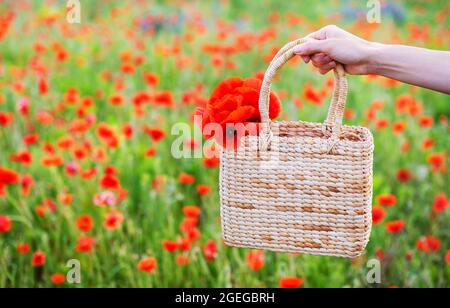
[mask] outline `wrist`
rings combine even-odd
[[[380,75],[382,75],[384,60],[383,61],[383,56],[385,53],[386,45],[374,42],[369,42],[368,47],[367,45],[366,60],[365,58],[366,68],[367,74]]]

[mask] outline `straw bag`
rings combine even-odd
[[[270,87],[275,74],[286,62],[294,56],[293,47],[306,41],[299,39],[284,46],[275,57],[265,74],[260,94],[259,105],[262,122],[259,136],[246,136],[241,139],[240,147],[236,150],[221,150],[220,183],[222,233],[225,244],[232,246],[287,252],[346,257],[354,258],[362,254],[368,242],[371,229],[371,223],[373,139],[369,130],[363,127],[343,126],[342,122],[347,92],[347,83],[343,67],[339,63],[334,71],[334,89],[326,123],[290,122],[270,122],[268,111]]]

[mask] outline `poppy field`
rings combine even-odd
[[[66,8],[66,1],[0,0],[0,287],[386,287],[450,287],[449,131],[450,96],[411,86],[379,76],[348,76],[349,91],[344,124],[368,127],[374,135],[373,204],[373,228],[366,254],[353,260],[339,258],[271,252],[227,247],[221,240],[219,196],[219,158],[211,155],[194,158],[180,158],[173,154],[173,144],[181,138],[173,129],[175,124],[185,123],[193,132],[180,143],[184,149],[209,153],[218,151],[220,146],[198,134],[194,115],[208,106],[211,94],[220,82],[231,77],[240,77],[240,82],[254,92],[272,58],[284,44],[329,24],[335,24],[368,40],[411,45],[443,50],[450,50],[450,6],[447,1],[382,1],[381,23],[367,23],[365,1],[281,1],[270,0],[172,1],[80,1],[81,23],[69,23],[66,16],[74,8]],[[280,104],[270,113],[273,120],[296,120],[323,122],[326,117],[333,87],[332,73],[323,76],[296,56],[283,68],[273,86],[273,100]],[[381,283],[368,282],[369,260],[379,260]],[[68,280],[71,260],[79,262],[79,282]],[[246,112],[258,112],[248,103]]]

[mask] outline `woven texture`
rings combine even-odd
[[[222,229],[224,242],[231,246],[273,250],[277,251],[346,257],[354,258],[362,254],[368,242],[371,229],[371,222],[373,138],[369,130],[362,127],[342,126],[342,121],[347,91],[347,84],[343,67],[338,65],[334,72],[335,85],[327,119],[324,123],[292,122],[270,122],[268,111],[268,103],[271,83],[276,73],[288,60],[294,56],[293,47],[304,42],[303,38],[288,44],[279,51],[266,72],[261,90],[259,105],[262,121],[262,129],[259,136],[247,136],[242,138],[240,147],[236,150],[223,150],[221,154],[220,188]]]

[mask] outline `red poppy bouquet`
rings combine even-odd
[[[226,148],[238,148],[241,137],[250,134],[257,134],[259,130],[259,125],[261,118],[258,105],[260,91],[262,84],[262,80],[257,78],[252,78],[242,79],[237,77],[233,77],[222,81],[214,90],[205,106],[197,108],[196,112],[197,120],[206,139],[214,138],[220,145]],[[271,119],[275,119],[279,115],[281,108],[279,99],[275,93],[271,92],[270,97],[269,115]]]

